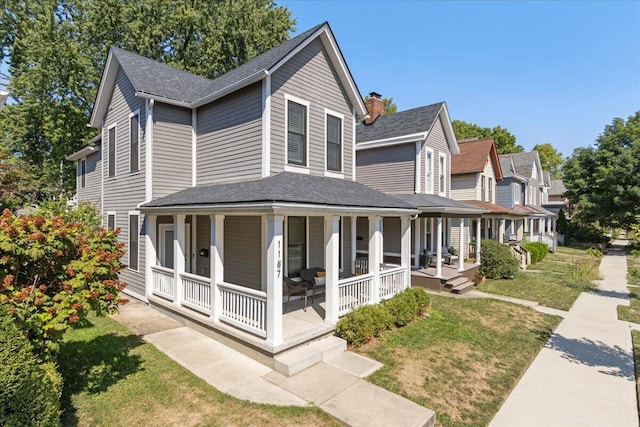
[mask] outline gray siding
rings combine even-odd
[[[325,267],[324,235],[324,217],[308,217],[308,253],[309,255],[307,263],[308,267]]]
[[[397,256],[401,251],[401,244],[400,240],[401,236],[401,223],[400,218],[396,217],[389,217],[387,218],[383,218],[383,251],[385,254],[389,253],[393,253],[393,256]]]
[[[206,277],[210,277],[210,258],[211,254],[209,252],[209,256],[201,256],[199,252],[202,249],[210,250],[210,219],[208,216],[200,215],[197,218],[197,227],[196,250],[196,274]]]
[[[309,151],[308,166],[312,175],[323,175],[326,169],[325,156],[325,108],[344,115],[343,126],[343,170],[345,179],[352,179],[353,118],[351,105],[328,58],[320,40],[315,40],[306,47],[273,74],[271,85],[272,92],[271,105],[271,175],[284,170],[286,145],[285,93],[310,102],[308,131]]]
[[[160,103],[156,103],[153,110],[153,198],[159,198],[191,186],[192,182],[192,130],[191,123],[192,115],[191,110]]]
[[[197,110],[197,185],[204,185],[260,178],[262,174],[262,99],[261,84],[257,83],[252,85]]]
[[[446,166],[445,183],[446,192],[445,196],[449,198],[451,186],[450,177],[451,158],[449,146],[447,142],[443,127],[440,119],[438,117],[427,137],[425,145],[434,148],[434,186],[435,194],[439,194],[439,176],[440,172],[439,167],[439,157],[442,152],[446,155]],[[420,180],[424,181],[424,176],[422,176]]]
[[[414,193],[415,187],[415,167],[416,149],[414,143],[400,145],[366,150],[357,151],[357,180],[362,183],[377,190],[392,193]],[[437,169],[437,163],[434,169],[434,174]]]
[[[506,178],[497,183],[496,190],[496,204],[497,204],[511,208],[513,208],[514,204],[513,195],[513,180],[510,178]]]
[[[86,157],[85,170],[85,188],[82,187],[81,166],[81,160],[77,161],[77,166],[76,170],[77,177],[76,184],[78,200],[80,202],[90,202],[96,209],[100,213],[102,200],[101,194],[102,192],[102,187],[101,166],[102,168],[101,152],[97,152]]]
[[[261,241],[261,218],[257,216],[226,216],[224,223],[224,281],[228,283],[244,286],[254,289],[261,290],[262,286],[261,262],[262,258],[261,251],[262,246]]]
[[[128,250],[129,224],[128,212],[135,210],[136,206],[145,199],[145,135],[146,117],[144,100],[135,96],[134,89],[124,72],[120,69],[117,74],[116,83],[112,92],[108,111],[104,118],[104,126],[102,132],[102,149],[104,165],[104,215],[103,222],[106,227],[106,212],[111,211],[116,211],[116,226],[120,228],[119,240],[125,243],[125,250]],[[139,230],[132,231],[139,234],[139,268],[137,272],[126,268],[120,274],[120,278],[128,284],[128,289],[142,296],[145,296],[145,241],[143,232],[145,217],[141,213],[139,221]],[[129,152],[129,114],[136,110],[140,110],[140,123],[142,136],[139,142],[140,146],[140,172],[130,173]],[[114,159],[108,159],[108,128],[116,123],[116,177],[108,177],[108,163]],[[126,253],[122,259],[125,264],[129,258]]]

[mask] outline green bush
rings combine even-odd
[[[60,408],[60,399],[62,388],[62,380],[53,363],[42,364],[33,353],[33,349],[29,341],[13,322],[11,317],[1,305],[0,308],[0,424],[4,426],[59,426]]]
[[[536,263],[541,261],[545,258],[549,251],[549,249],[547,245],[543,243],[537,242],[531,242],[521,245],[531,253],[531,258],[532,263]]]
[[[518,270],[518,262],[512,255],[509,247],[494,240],[489,239],[481,240],[481,263],[479,275],[489,278],[497,279],[513,277]]]
[[[595,247],[591,247],[586,250],[586,254],[590,256],[593,256],[598,258],[602,258],[604,255],[604,253],[599,249]]]
[[[397,295],[393,298],[379,305],[368,305],[360,307],[344,316],[338,323],[336,327],[336,334],[346,340],[351,346],[358,347],[376,337],[386,330],[396,327],[405,326],[418,316],[424,314],[429,304],[429,298],[422,288],[410,288]]]

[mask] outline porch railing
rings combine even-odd
[[[267,296],[265,292],[255,290],[248,288],[227,283],[218,283],[218,287],[221,295],[221,305],[220,320],[224,321],[232,325],[264,338],[266,335],[266,312]]]
[[[208,315],[211,310],[211,284],[209,278],[204,277],[188,273],[181,273],[180,275],[183,289],[182,297],[183,296],[182,304],[185,306]]]
[[[366,304],[373,302],[373,275],[367,274],[341,280],[338,283],[339,300],[338,315],[341,316],[346,314],[353,309]]]
[[[407,268],[403,267],[397,267],[385,270],[380,273],[380,292],[379,296],[381,300],[388,299],[405,289]]]
[[[175,283],[173,270],[165,267],[157,266],[151,266],[153,278],[153,285],[152,292],[154,294],[172,301],[175,299],[176,292],[175,291]]]

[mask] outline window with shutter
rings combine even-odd
[[[292,101],[288,101],[288,114],[287,123],[288,134],[287,138],[288,144],[288,163],[296,165],[306,166],[307,162],[306,155],[307,127],[307,107]]]
[[[340,118],[330,115],[326,115],[326,154],[327,170],[337,171],[340,172],[342,167],[342,121]]]

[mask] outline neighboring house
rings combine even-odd
[[[434,257],[435,268],[426,274],[438,278],[443,278],[442,260],[445,254],[442,249],[451,247],[454,241],[450,231],[452,223],[461,219],[479,219],[484,210],[451,199],[451,159],[459,150],[445,102],[443,102],[383,116],[383,103],[379,94],[371,93],[368,105],[370,119],[356,127],[356,173],[358,182],[395,196],[415,206],[421,213],[412,223],[411,234],[411,255],[414,268],[424,267],[421,257],[426,251]],[[384,223],[384,260],[396,260],[398,255],[395,243],[400,230],[396,219],[386,219]],[[366,253],[366,240],[360,238],[366,231],[365,223],[357,226],[357,251],[362,254]],[[465,226],[458,232],[457,243],[460,248],[465,247],[468,233]],[[457,271],[467,270],[461,256],[457,263]]]
[[[549,185],[545,179],[537,151],[514,153],[499,156],[504,179],[498,183],[497,194],[497,203],[525,214],[524,232],[529,241],[545,241],[554,251],[557,244],[554,226],[557,215],[545,209],[542,205],[546,202]],[[515,233],[515,224],[511,223],[507,233]]]
[[[568,199],[564,196],[567,190],[562,180],[550,180],[550,186],[548,192],[548,200],[543,205],[544,208],[559,215],[559,211],[562,210],[566,211],[568,207]]]
[[[99,134],[90,140],[88,146],[65,158],[71,161],[76,161],[76,198],[75,202],[81,201],[88,202],[99,209],[102,207],[102,181],[103,177],[101,149],[101,134]]]
[[[516,241],[522,239],[522,226],[524,214],[508,207],[496,204],[496,197],[497,183],[503,180],[502,170],[495,145],[492,138],[486,139],[475,139],[459,141],[460,154],[452,156],[451,177],[452,185],[451,194],[452,198],[478,207],[486,210],[480,222],[480,234],[482,238],[494,239],[500,242]],[[471,224],[469,236],[470,241],[475,241],[476,229],[478,221],[474,219]],[[454,222],[454,229],[452,233],[455,242],[457,234],[458,224]]]
[[[119,237],[126,244],[125,269],[121,274],[128,294],[204,327],[221,337],[240,341],[262,354],[273,355],[331,331],[338,318],[355,307],[388,298],[410,285],[410,218],[419,212],[410,204],[355,182],[355,125],[367,115],[362,98],[327,22],[309,30],[212,81],[116,48],[110,49],[90,124],[101,131],[101,146],[90,146],[69,157],[79,163],[78,199],[97,203],[107,227],[121,229]],[[325,303],[322,310],[309,310],[306,321],[283,313],[284,275],[293,278],[308,266],[326,269]],[[395,265],[382,265],[382,222],[390,217],[399,228],[393,244],[400,251]],[[364,240],[368,253],[368,270],[355,277],[356,234]],[[368,224],[363,234],[356,232],[356,223]],[[97,180],[91,173],[95,170],[99,170]]]

